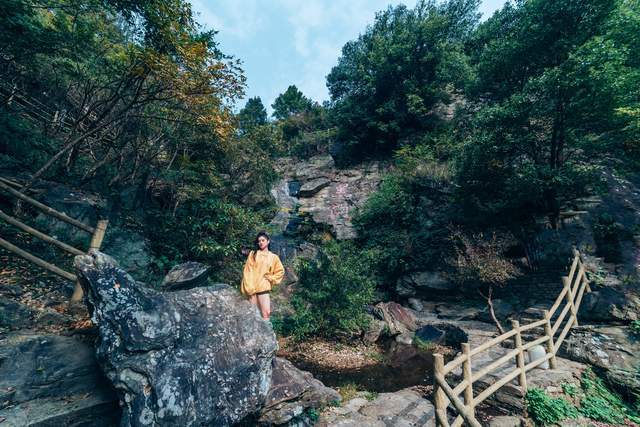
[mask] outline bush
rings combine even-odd
[[[602,380],[595,375],[592,370],[588,369],[583,374],[581,381],[584,396],[581,400],[579,410],[582,415],[594,420],[612,424],[623,424],[627,418],[636,423],[640,422],[638,415],[626,405],[618,395],[610,391],[605,385]]]
[[[368,325],[368,318],[365,309],[373,300],[375,283],[370,274],[371,255],[367,252],[356,253],[353,245],[348,242],[339,243],[331,241],[320,250],[317,258],[313,260],[300,260],[298,265],[299,281],[297,289],[290,300],[295,313],[287,319],[277,321],[282,334],[294,336],[299,339],[310,336],[334,337],[355,334]]]
[[[549,425],[557,423],[567,418],[577,418],[578,412],[576,408],[569,402],[561,398],[554,398],[547,395],[544,390],[537,388],[532,388],[527,391],[526,398],[526,404],[529,415],[537,425]]]

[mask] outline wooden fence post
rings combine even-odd
[[[574,326],[578,326],[577,314],[573,298],[574,298],[571,283],[568,277],[562,277],[563,286],[567,289],[566,293],[566,297],[567,301],[570,306],[571,320],[570,320]],[[582,270],[578,270],[576,283],[581,283],[582,277],[582,273],[581,275]]]
[[[473,384],[472,380],[471,357],[471,352],[469,343],[461,343],[462,349],[465,356],[465,360],[463,364],[463,380],[467,382],[464,392],[464,400],[466,405],[472,413],[475,415],[473,400]]]
[[[435,379],[437,376],[443,374],[444,370],[444,360],[442,354],[434,354],[434,401],[436,420],[436,427],[446,427],[449,425],[447,417],[447,403],[445,394]]]
[[[95,231],[92,237],[90,245],[89,250],[99,250],[102,244],[106,230],[109,220],[99,220],[95,229]]]
[[[526,393],[527,388],[526,373],[525,368],[524,353],[520,328],[519,322],[516,320],[512,320],[512,329],[516,330],[515,339],[515,345],[518,350],[517,359],[517,364],[520,371],[519,378],[519,384],[523,389],[523,393]]]
[[[89,247],[89,251],[94,250],[99,250],[102,244],[108,223],[108,220],[99,220],[95,228]],[[81,285],[77,279],[76,282],[73,294],[71,298],[71,302],[77,302],[83,299],[83,291]]]
[[[548,338],[546,345],[548,354],[553,354],[549,360],[549,365],[551,369],[556,369],[556,363],[555,350],[553,340],[553,335],[551,325],[551,321],[550,314],[548,310],[544,310],[544,318],[546,321],[544,328],[545,334]]]

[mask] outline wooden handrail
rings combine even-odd
[[[92,234],[96,231],[94,228],[83,223],[82,222],[70,217],[64,213],[60,212],[45,205],[27,196],[11,187],[3,182],[0,182],[0,188],[5,190],[13,195],[39,209],[46,213],[85,231]]]
[[[95,228],[87,225],[81,222],[51,208],[27,196],[18,190],[14,189],[11,185],[16,186],[20,185],[4,178],[0,177],[0,188],[19,198],[41,210],[46,214],[50,215],[92,234],[88,251],[99,250],[102,244],[108,224],[108,220],[99,220]],[[73,302],[81,300],[83,296],[83,291],[75,275],[37,257],[5,240],[0,239],[0,246],[9,251],[29,261],[68,280],[75,282],[75,286],[71,301]],[[34,228],[7,214],[0,210],[0,219],[46,242],[74,255],[82,255],[86,253],[58,240]]]
[[[464,422],[474,426],[479,424],[475,417],[475,408],[499,389],[516,378],[524,393],[527,388],[527,372],[548,361],[553,370],[556,366],[556,355],[571,327],[577,324],[577,315],[585,291],[591,292],[580,252],[573,250],[574,256],[568,276],[563,278],[563,288],[550,309],[543,311],[543,319],[521,326],[518,321],[512,321],[512,329],[484,343],[473,349],[466,343],[462,345],[462,354],[445,365],[441,354],[434,354],[434,378],[436,425],[450,427],[446,412],[449,404],[453,405],[458,414],[451,425],[458,427]],[[472,357],[504,342],[510,338],[514,339],[515,348],[509,351],[496,360],[474,373],[471,369],[471,361]],[[485,389],[474,398],[472,385],[515,357],[517,362],[514,368]],[[525,364],[525,352],[542,344],[546,345],[547,355]],[[446,375],[463,364],[461,381],[453,388],[446,382]],[[543,326],[544,335],[525,343],[522,339],[522,333]],[[567,313],[571,313],[558,338],[553,338],[563,323]],[[552,325],[551,318],[564,301],[561,313]],[[464,392],[464,405],[458,396]]]
[[[45,269],[59,276],[71,281],[76,281],[77,279],[75,275],[64,270],[33,255],[28,252],[21,249],[7,241],[1,238],[0,239],[0,247],[10,251],[20,256]]]
[[[33,228],[10,216],[0,210],[0,218],[12,225],[46,242],[54,245],[65,251],[74,255],[83,255],[84,252],[72,246],[66,244]]]

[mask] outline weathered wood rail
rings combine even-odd
[[[456,427],[466,424],[475,427],[481,426],[475,415],[475,408],[505,385],[516,379],[525,395],[527,388],[527,378],[526,373],[548,361],[553,370],[556,366],[556,355],[571,327],[578,324],[577,314],[585,291],[591,292],[580,252],[574,249],[574,256],[568,276],[562,277],[563,289],[549,310],[545,310],[542,319],[522,326],[518,321],[513,321],[511,330],[472,349],[468,343],[462,344],[462,354],[445,364],[442,354],[435,354],[434,375],[434,401],[437,426]],[[513,338],[515,348],[473,373],[471,361],[473,357]],[[497,370],[509,362],[513,362],[515,357],[514,369],[506,372],[492,384],[476,395],[474,391],[474,383]],[[544,357],[525,363],[525,352],[538,345],[544,345],[547,351]],[[462,381],[450,386],[446,376],[462,365]],[[532,331],[539,327],[544,331],[540,337],[525,343],[522,337],[523,332]],[[447,412],[449,406],[453,406],[453,412],[458,414],[450,424]],[[560,313],[554,317],[562,305]]]
[[[91,235],[91,239],[88,250],[84,251],[67,244],[28,225],[16,218],[0,210],[0,219],[13,226],[45,242],[73,255],[81,255],[93,250],[100,250],[108,224],[108,220],[98,220],[96,227],[90,226],[50,207],[28,196],[20,191],[21,185],[6,178],[0,177],[0,190],[7,193],[45,213],[69,224]],[[20,248],[5,240],[0,237],[0,247],[5,249],[67,280],[75,282],[75,289],[70,301],[77,301],[82,298],[83,292],[75,275]]]

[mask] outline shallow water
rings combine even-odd
[[[433,381],[433,356],[431,352],[418,350],[413,346],[391,342],[384,346],[381,360],[377,363],[353,369],[335,368],[319,365],[301,357],[290,358],[291,362],[299,368],[310,372],[327,386],[332,387],[338,387],[353,383],[358,389],[376,392],[391,392],[418,385],[431,385]]]

